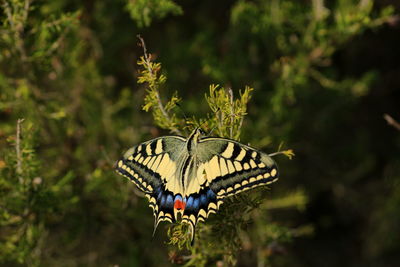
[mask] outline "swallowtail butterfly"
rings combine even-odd
[[[272,183],[278,179],[278,169],[273,159],[263,152],[229,139],[202,136],[202,131],[197,127],[188,138],[179,136],[165,136],[154,139],[130,148],[116,164],[116,172],[130,179],[147,197],[155,217],[154,231],[161,221],[174,222],[178,220],[178,213],[183,223],[188,223],[191,229],[191,239],[193,243],[196,224],[200,221],[204,221],[212,213],[216,213],[225,198],[255,187]]]

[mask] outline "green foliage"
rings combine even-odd
[[[44,20],[39,20],[29,16],[33,9],[30,1],[11,0],[13,1],[4,1],[2,6],[4,14],[0,36],[0,46],[2,50],[0,58],[1,63],[9,66],[7,74],[15,74],[20,69],[27,70],[33,67],[32,71],[48,70],[51,64],[50,60],[52,55],[61,52],[60,46],[67,36],[69,32],[79,25],[78,20],[79,12],[58,14],[60,15],[49,14],[45,10],[41,10],[42,15],[50,15]],[[31,75],[30,79],[35,79]]]
[[[243,120],[247,110],[247,105],[251,97],[251,92],[254,88],[246,87],[243,93],[239,90],[239,99],[234,100],[233,92],[230,88],[228,92],[223,88],[218,88],[218,85],[211,85],[209,89],[209,96],[205,96],[207,102],[211,110],[214,114],[213,119],[210,123],[214,128],[215,126],[217,130],[216,134],[219,136],[226,137],[236,140],[239,140],[241,128],[243,123]]]
[[[147,93],[145,97],[145,104],[142,109],[146,111],[152,110],[155,122],[159,127],[170,130],[172,132],[177,134],[181,134],[181,132],[177,127],[179,121],[175,114],[171,113],[172,109],[176,107],[177,103],[180,101],[176,91],[168,102],[164,105],[162,102],[159,91],[161,86],[165,83],[166,77],[159,73],[162,64],[158,63],[151,62],[151,55],[148,55],[145,46],[143,39],[139,37],[142,43],[144,50],[144,56],[141,57],[137,65],[144,67],[140,72],[138,79],[138,83],[147,83],[148,85]]]
[[[161,19],[167,16],[168,14],[181,15],[183,12],[180,6],[175,3],[171,0],[127,0],[126,8],[129,12],[132,19],[136,21],[137,25],[140,27],[147,27],[151,24],[153,19],[156,18]]]
[[[1,233],[0,252],[0,262],[7,263],[16,262],[22,264],[24,263],[35,266],[40,264],[40,253],[43,249],[45,244],[46,232],[44,221],[51,216],[53,212],[63,207],[63,205],[74,204],[76,199],[62,198],[68,190],[68,186],[74,176],[69,174],[64,177],[56,184],[49,186],[45,178],[40,176],[41,172],[41,163],[38,159],[34,147],[37,130],[31,122],[26,122],[22,125],[23,119],[17,121],[16,134],[7,138],[12,146],[3,152],[1,156],[4,160],[0,170],[0,193],[0,202],[2,208],[0,218]]]
[[[378,16],[373,16],[373,1],[338,1],[330,8],[321,0],[312,1],[312,5],[306,5],[298,1],[283,0],[265,1],[260,0],[256,1],[237,1],[232,8],[228,41],[232,43],[229,53],[237,55],[241,53],[241,57],[227,57],[223,60],[209,56],[203,57],[203,66],[209,75],[218,80],[236,83],[245,78],[246,69],[254,70],[248,75],[256,80],[265,75],[260,67],[265,64],[271,68],[271,81],[265,80],[272,83],[273,91],[271,97],[271,102],[275,116],[286,112],[282,108],[284,102],[295,103],[297,94],[301,94],[311,83],[318,83],[323,88],[334,90],[339,90],[350,95],[361,96],[365,94],[374,77],[374,72],[367,72],[360,78],[349,77],[344,79],[338,79],[338,75],[329,69],[332,63],[332,55],[346,43],[356,36],[368,29],[373,29],[385,23],[392,17],[393,9],[389,7],[382,9]],[[263,48],[266,44],[268,48],[266,52]],[[260,83],[260,87],[265,85]]]

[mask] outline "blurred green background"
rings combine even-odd
[[[1,0],[0,12],[0,266],[165,266],[185,263],[196,257],[196,265],[281,266],[394,266],[400,262],[400,131],[383,119],[386,113],[400,122],[400,1],[345,0],[323,1],[256,0],[252,1],[136,0],[98,1],[55,0],[50,1]],[[155,126],[150,113],[142,111],[146,90],[137,81],[139,67],[136,63],[144,51],[138,44],[137,33],[143,37],[154,60],[161,63],[167,82],[160,94],[166,101],[176,90],[183,99],[181,106],[188,116],[205,117],[209,111],[204,96],[210,84],[219,84],[239,95],[238,90],[248,85],[254,88],[240,140],[269,153],[275,152],[281,143],[295,151],[296,157],[290,161],[281,155],[275,158],[280,168],[281,179],[268,190],[262,189],[245,193],[262,195],[259,205],[248,216],[248,224],[239,231],[234,248],[228,251],[179,250],[167,243],[168,224],[162,224],[152,241],[153,217],[147,202],[127,180],[113,173],[113,164],[130,146],[169,133]],[[218,245],[214,240],[200,239],[198,243]],[[218,214],[205,223],[218,225]]]

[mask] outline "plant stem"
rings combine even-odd
[[[19,119],[17,120],[16,139],[16,148],[17,166],[16,171],[18,175],[20,184],[23,184],[22,173],[22,163],[21,144],[21,125],[24,120],[25,119]]]
[[[155,75],[153,70],[151,67],[151,63],[150,58],[148,53],[147,55],[147,49],[145,43],[143,39],[140,35],[137,35],[137,36],[141,43],[141,45],[143,49],[145,61],[146,62],[145,66],[153,79],[156,80],[156,75]],[[162,103],[160,95],[158,90],[152,88],[156,96],[158,104],[158,107],[166,120],[172,125],[172,121],[168,113],[165,109]],[[172,126],[170,130],[175,133],[181,135],[183,135],[181,131],[177,128]]]
[[[389,115],[388,114],[384,114],[383,118],[384,116],[384,118],[387,122],[387,123],[395,128],[400,131],[400,123],[399,123]]]

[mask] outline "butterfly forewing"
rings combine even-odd
[[[266,154],[250,147],[231,140],[219,138],[204,138],[199,143],[199,156],[204,165],[206,176],[210,187],[219,199],[262,185],[272,183],[278,179],[278,171],[275,162]]]

